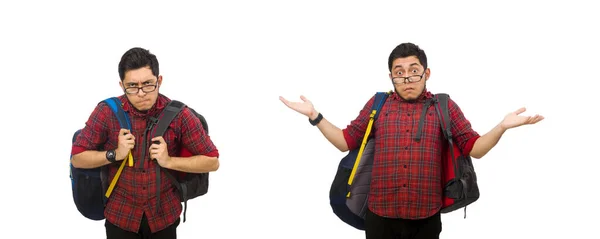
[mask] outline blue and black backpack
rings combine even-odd
[[[72,190],[74,202],[79,212],[88,219],[95,220],[100,220],[105,219],[104,210],[107,200],[110,195],[111,194],[107,193],[109,187],[108,176],[108,165],[90,169],[77,168],[70,164],[70,174]],[[121,102],[118,98],[114,97],[103,100],[111,109],[116,116],[120,124],[121,128],[131,129],[130,121],[126,113],[123,111]],[[81,131],[81,128],[74,133],[72,140],[73,144]],[[113,181],[117,181],[119,173],[113,180]],[[122,166],[124,166],[126,160],[123,160]]]
[[[372,167],[374,154],[374,138],[370,134],[373,124],[379,115],[379,112],[391,92],[377,92],[374,97],[375,98],[372,106],[368,125],[360,147],[349,151],[347,155],[343,157],[338,166],[337,171],[331,186],[329,194],[330,204],[335,215],[345,223],[359,230],[365,230],[365,216],[367,209],[367,200],[370,188]]]

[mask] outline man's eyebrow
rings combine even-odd
[[[153,79],[148,79],[144,81],[143,80],[142,84],[147,83],[153,82],[155,80]],[[137,84],[137,82],[126,82],[128,83],[123,83],[127,85],[133,84]]]
[[[418,66],[420,66],[420,64],[418,63],[413,63],[409,65],[409,67]],[[397,65],[392,68],[394,69],[401,68],[402,70],[403,66],[401,65]]]

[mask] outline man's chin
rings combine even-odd
[[[397,95],[401,98],[406,101],[414,101],[418,99],[421,94],[422,94],[423,90],[419,93],[417,94],[414,90],[406,92],[406,91],[401,93],[396,90]]]
[[[143,112],[149,110],[150,108],[146,106],[136,106],[134,105],[135,108],[139,111]]]
[[[411,94],[402,95],[404,94],[398,94],[400,97],[401,98],[406,101],[412,101],[417,99],[418,97],[418,96]]]

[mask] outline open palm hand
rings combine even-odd
[[[315,110],[313,105],[311,101],[310,101],[305,97],[300,95],[300,100],[301,98],[302,102],[293,102],[289,101],[281,96],[279,98],[285,105],[291,109],[304,115],[310,117],[312,113],[313,115]]]
[[[527,110],[523,107],[514,112],[512,112],[506,115],[501,124],[502,128],[508,129],[517,127],[528,124],[534,124],[539,122],[544,119],[544,117],[540,115],[536,114],[535,116],[524,116],[519,115]]]

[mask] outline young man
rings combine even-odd
[[[179,223],[182,206],[169,178],[158,167],[185,172],[198,173],[215,171],[219,168],[218,150],[204,130],[199,119],[188,108],[184,108],[167,129],[163,137],[150,137],[147,128],[152,126],[151,121],[157,118],[170,99],[159,93],[163,78],[159,73],[159,66],[156,56],[141,48],[132,48],[123,55],[118,66],[120,80],[119,84],[124,93],[119,98],[131,122],[131,130],[122,129],[110,108],[104,102],[97,105],[73,145],[71,162],[75,168],[94,168],[110,164],[109,179],[113,178],[121,162],[131,151],[134,161],[133,167],[125,166],[107,203],[105,210],[105,223],[107,238],[176,238],[176,229]],[[99,148],[106,149],[98,152]]]
[[[379,117],[373,125],[373,135],[375,139],[375,150],[370,193],[368,200],[368,210],[365,222],[367,239],[407,238],[420,239],[438,239],[442,229],[440,214],[442,195],[442,184],[432,182],[441,182],[441,166],[442,148],[445,141],[434,107],[430,104],[423,114],[423,109],[427,100],[433,98],[433,94],[426,89],[426,83],[430,76],[430,70],[427,66],[427,59],[423,50],[411,43],[404,43],[397,46],[391,53],[388,60],[389,76],[394,86],[395,93],[390,95],[380,111]],[[495,145],[506,130],[526,124],[534,124],[544,119],[542,116],[519,116],[525,111],[524,107],[508,114],[499,124],[486,134],[481,136],[471,128],[470,122],[466,119],[458,105],[449,99],[449,111],[451,119],[451,129],[454,140],[463,152],[475,158],[481,158]],[[279,99],[288,107],[308,117],[311,123],[315,124],[326,138],[342,152],[360,147],[369,119],[370,109],[374,100],[374,96],[369,100],[356,118],[343,130],[330,123],[318,112],[307,98],[301,96],[302,102],[291,102],[282,97]],[[425,117],[420,141],[414,141],[420,117]]]

